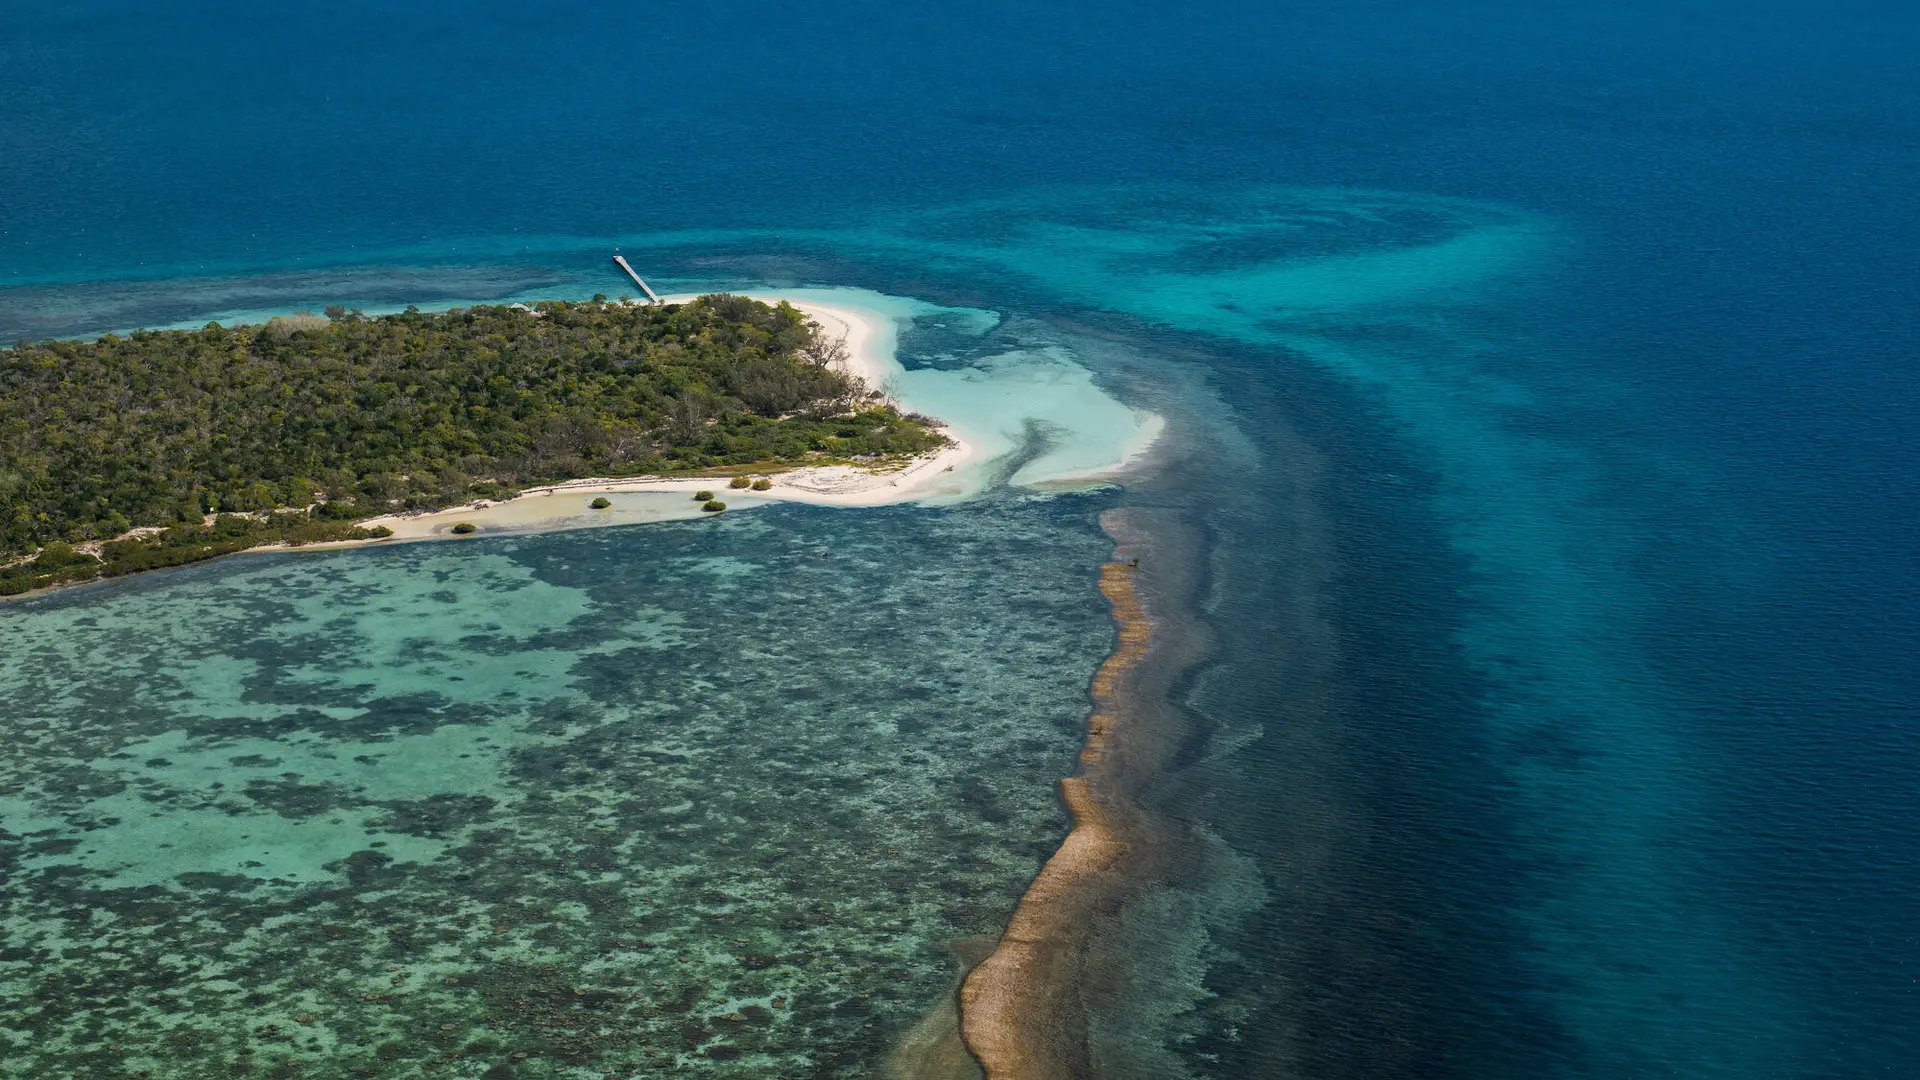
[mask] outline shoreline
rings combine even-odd
[[[581,478],[528,488],[504,500],[480,500],[457,507],[386,515],[357,522],[360,526],[392,528],[393,536],[288,547],[264,546],[247,551],[316,551],[452,538],[451,526],[464,522],[480,527],[476,535],[505,532],[519,535],[608,525],[691,519],[705,516],[694,507],[678,513],[666,506],[642,512],[635,521],[591,517],[593,511],[526,502],[564,495],[685,495],[711,489],[733,512],[775,502],[795,502],[816,506],[856,508],[935,500],[962,500],[978,493],[984,476],[957,477],[964,469],[981,463],[980,440],[938,412],[936,407],[903,394],[894,404],[903,411],[927,417],[950,445],[903,462],[859,466],[846,464],[786,466],[760,475],[771,481],[770,490],[729,489],[721,485],[732,476],[658,476]],[[895,334],[885,313],[785,291],[738,293],[769,304],[788,303],[847,342],[847,370],[876,391],[905,372],[895,356]],[[1155,454],[1166,447],[1166,420],[1158,414],[1144,411],[1142,430],[1123,447],[1119,458],[1097,466],[1052,476],[1034,485],[1040,491],[1078,490],[1153,468]],[[682,303],[695,299],[693,294],[669,294],[662,302]]]
[[[961,501],[978,494],[988,484],[981,444],[993,442],[938,414],[940,406],[915,399],[907,388],[893,402],[901,411],[922,415],[949,444],[914,458],[865,466],[846,464],[783,466],[758,474],[772,483],[766,492],[724,487],[734,473],[706,476],[585,477],[532,487],[500,500],[480,500],[444,509],[386,514],[353,523],[363,528],[390,528],[390,536],[300,544],[268,543],[229,554],[339,551],[371,546],[494,535],[525,535],[622,524],[639,524],[710,517],[684,496],[710,489],[733,510],[749,510],[774,501],[853,509],[914,502]],[[895,354],[897,333],[888,311],[825,300],[801,291],[740,293],[769,304],[787,302],[847,343],[846,370],[876,390],[909,383]],[[1045,492],[1080,490],[1148,470],[1165,445],[1166,419],[1147,410],[1136,410],[1141,426],[1112,459],[1090,467],[1050,475],[1029,485],[1031,490]],[[637,504],[599,511],[562,504],[568,495],[622,497]],[[110,579],[97,577],[0,597],[0,602],[23,600]],[[459,523],[474,524],[477,532],[456,538],[451,529]],[[672,294],[665,303],[687,303],[694,294]],[[856,300],[868,296],[880,296],[848,290]]]
[[[392,535],[298,545],[271,542],[229,553],[233,555],[274,552],[328,552],[379,545],[455,538],[451,528],[460,523],[476,525],[475,535],[520,535],[622,524],[642,524],[713,516],[689,501],[675,502],[668,497],[712,489],[733,510],[747,510],[774,501],[834,507],[870,507],[943,497],[962,499],[978,492],[947,480],[979,457],[977,444],[920,404],[903,398],[895,406],[928,419],[948,445],[912,458],[871,464],[777,465],[765,473],[733,472],[704,476],[583,477],[524,489],[503,500],[480,500],[443,509],[386,514],[353,522],[361,528],[386,527]],[[847,343],[846,371],[878,391],[903,370],[892,354],[895,333],[880,324],[887,314],[770,291],[751,295],[771,305],[786,301]],[[638,507],[596,511],[585,505],[561,507],[554,496],[622,496],[642,502]],[[97,577],[37,588],[1,597],[0,602],[25,600],[111,579]],[[734,474],[764,477],[772,484],[766,492],[724,487]],[[683,303],[695,298],[689,293],[665,297],[666,303]],[[157,530],[147,527],[111,539],[118,540]]]
[[[332,550],[451,537],[452,525],[464,522],[479,526],[476,535],[506,531],[522,534],[606,525],[692,519],[707,516],[694,507],[678,514],[665,504],[633,521],[588,517],[596,512],[527,502],[565,495],[686,495],[709,489],[732,510],[749,509],[775,501],[834,507],[871,507],[908,502],[954,492],[935,489],[939,481],[977,459],[977,448],[943,418],[927,415],[948,446],[908,460],[860,466],[846,464],[782,466],[765,473],[740,473],[768,478],[772,485],[766,492],[724,487],[733,474],[690,476],[585,477],[525,489],[504,500],[484,500],[445,509],[386,515],[357,522],[362,527],[387,527],[394,533],[387,537],[288,547],[262,546],[248,551]],[[900,367],[882,346],[875,313],[776,293],[742,294],[767,303],[787,302],[847,342],[847,371],[877,391]],[[662,298],[667,303],[687,303],[693,295],[675,294]],[[903,412],[920,412],[912,401],[896,402]],[[533,506],[551,510],[542,515]]]

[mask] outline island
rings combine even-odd
[[[791,304],[718,293],[662,305],[553,301],[367,316],[337,307],[253,325],[110,335],[91,341],[24,342],[0,353],[0,596],[189,562],[255,548],[375,540],[390,534],[393,517],[494,500],[590,478],[754,477],[741,486],[764,492],[787,469],[900,469],[955,446],[936,420],[904,412],[863,379],[844,340]]]

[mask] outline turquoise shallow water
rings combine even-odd
[[[580,1076],[669,1066],[681,1076],[870,1075],[892,1041],[951,987],[953,939],[992,934],[1065,827],[1050,782],[1071,768],[1088,672],[1108,648],[1111,630],[1090,576],[1105,550],[1087,496],[944,511],[767,509],[719,520],[321,555],[249,557],[0,609],[0,707],[14,721],[6,774],[0,1011],[9,1016],[2,1076],[287,1075],[300,1064],[325,1075]]]
[[[0,341],[277,310],[622,292],[613,245],[670,288],[850,285],[1002,315],[984,336],[919,325],[901,339],[910,370],[1066,346],[1127,402],[1163,410],[1187,456],[1158,482],[1101,499],[1167,509],[1192,525],[1211,660],[1174,693],[1189,738],[1150,800],[1221,855],[1098,929],[1118,972],[1093,1029],[1110,1075],[1613,1080],[1630,1077],[1906,1078],[1920,1056],[1919,823],[1920,577],[1917,338],[1920,16],[1882,0],[1307,5],[869,4],[802,9],[741,0],[677,9],[587,7],[154,4],[13,5],[0,72]],[[171,708],[217,725],[270,706],[258,672],[329,662],[317,636],[276,636],[277,606],[233,652],[152,649],[214,630],[174,614],[281,564],[230,562],[165,580],[172,594],[64,684],[10,654],[7,695],[35,800],[111,807],[124,825],[35,840],[34,873],[116,852],[174,920],[233,911],[216,878],[156,886],[125,775],[153,757],[237,774],[196,820],[239,806],[287,845],[277,861],[212,828],[202,861],[287,874],[339,855],[350,831],[435,867],[478,803],[413,814],[354,803],[317,839],[244,793],[297,810],[303,789],[265,766],[192,756],[144,728],[135,762],[38,764],[146,698],[128,687],[186,680]],[[175,961],[86,984],[33,1023],[82,1029],[125,1021],[117,996],[195,985]],[[11,632],[160,591],[159,579],[0,612]],[[854,1045],[894,1023],[859,1008],[807,1021],[790,1054]],[[1090,667],[1037,654],[992,676],[1068,698]],[[300,749],[232,753],[293,762],[386,804],[411,797]],[[54,906],[62,934],[93,922],[53,875],[21,891],[9,869],[7,903]],[[1013,643],[1059,612],[999,607],[979,635]],[[921,593],[928,625],[952,625],[972,589]],[[541,802],[480,788],[498,830]],[[981,919],[1017,885],[1011,867],[976,885]],[[76,939],[68,974],[128,959]],[[388,697],[371,724],[440,715]],[[433,793],[494,778],[417,770]],[[510,611],[531,644],[565,631]],[[1058,760],[1024,773],[1042,806]],[[848,896],[874,896],[875,875],[846,871]],[[108,848],[57,847],[125,827]],[[573,683],[529,667],[543,694]],[[1062,823],[1033,816],[1035,849]],[[492,761],[478,739],[451,762]]]
[[[1745,563],[1700,563],[1689,608],[1645,578],[1654,559],[1735,549],[1750,526],[1725,504],[1726,472],[1630,435],[1640,423],[1622,376],[1592,372],[1553,326],[1558,283],[1578,265],[1578,244],[1549,216],[1482,202],[1363,191],[1138,185],[871,215],[837,229],[627,235],[672,288],[772,286],[850,279],[995,316],[892,300],[907,378],[960,386],[998,366],[1077,360],[1128,402],[1169,416],[1170,469],[1118,498],[1200,521],[1206,542],[1178,553],[1210,583],[1197,612],[1217,631],[1215,654],[1177,700],[1198,721],[1175,769],[1143,796],[1206,842],[1202,870],[1103,917],[1095,940],[1121,991],[1102,998],[1088,1028],[1105,1076],[1424,1074],[1472,1061],[1475,1074],[1744,1075],[1818,1058],[1837,999],[1793,975],[1821,952],[1784,932],[1802,916],[1719,888],[1750,870],[1739,849],[1702,843],[1766,783],[1743,792],[1703,723],[1732,698],[1704,700],[1704,628],[1770,588],[1783,550],[1747,543]],[[926,954],[895,1014],[821,1013],[810,1028],[781,1027],[768,987],[708,1002],[701,1017],[762,1031],[766,1058],[687,1020],[677,1050],[614,1039],[649,1062],[873,1071],[890,1036],[946,991],[952,970]],[[262,310],[380,297],[392,275],[376,266],[327,276],[157,283],[131,291],[145,317],[204,318],[237,290]],[[1064,719],[1029,772],[1025,872],[948,879],[980,915],[922,940],[991,933],[1061,825],[1043,811],[1077,736]],[[238,861],[220,873],[282,874],[354,856],[348,840],[385,820],[365,809],[318,842],[303,831],[251,856],[230,836],[203,845]],[[1071,698],[1096,661],[1090,649],[1077,669],[1039,652],[990,676]],[[990,472],[1008,479],[1069,432],[1004,424],[1025,446]],[[381,837],[401,866],[443,859],[438,837]],[[869,906],[883,880],[867,872],[822,883],[845,903]],[[1016,638],[1053,613],[1006,608],[983,636]],[[583,270],[555,270],[541,290],[579,295],[607,286]],[[439,795],[453,814],[489,779],[451,773]],[[923,832],[929,860],[951,859],[970,836]],[[434,714],[439,700],[381,693],[377,708]],[[790,820],[791,805],[754,805],[737,825]],[[489,1029],[462,1060],[518,1052]],[[1881,1026],[1856,1057],[1869,1061],[1906,1036]],[[976,588],[957,562],[932,606]],[[1840,897],[1867,897],[1842,874],[1807,878]],[[303,790],[296,776],[251,778],[258,792]],[[1667,502],[1636,505],[1621,487],[1651,482]],[[587,251],[561,248],[540,255],[558,267],[585,263]],[[541,985],[526,966],[502,970],[500,986]],[[467,700],[480,709],[500,690],[476,675]],[[643,632],[591,621],[579,640]],[[395,613],[428,604],[432,589],[395,597]],[[268,636],[265,658],[313,643]],[[122,678],[159,663],[129,652]],[[920,698],[894,696],[891,715],[910,715]],[[400,1029],[360,1027],[374,1046]],[[84,1000],[64,1014],[101,1024]],[[211,567],[186,592],[220,585]],[[86,307],[89,319],[130,309]]]

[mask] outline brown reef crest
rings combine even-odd
[[[1022,897],[997,948],[967,976],[960,991],[961,1037],[990,1080],[1057,1080],[1085,1069],[1085,1023],[1078,1000],[1088,915],[1122,874],[1112,872],[1129,851],[1127,814],[1107,800],[1103,774],[1115,749],[1121,685],[1152,646],[1153,628],[1136,586],[1139,567],[1117,555],[1100,569],[1100,589],[1109,600],[1118,629],[1118,644],[1091,681],[1093,704],[1077,775],[1060,780],[1061,793],[1073,817],[1074,827]]]

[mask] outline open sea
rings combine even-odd
[[[1166,468],[1119,488],[1051,495],[1017,485],[1053,429],[1030,423],[991,492],[960,504],[847,511],[786,505],[697,521],[322,554],[252,555],[0,606],[0,1077],[898,1077],[895,1049],[952,990],[1069,826],[1052,784],[1072,770],[1112,624],[1096,585],[1106,512],[1154,514],[1190,529],[1143,568],[1197,582],[1186,612],[1205,653],[1171,691],[1179,751],[1135,796],[1206,851],[1093,926],[1110,982],[1086,988],[1091,1076],[1297,1080],[1828,1080],[1920,1077],[1920,65],[1920,8],[1881,0],[1216,3],[259,4],[0,1],[0,341],[79,335],[346,304],[370,309],[631,291],[607,258],[618,246],[660,291],[848,286],[921,302],[899,333],[909,372],[1071,361],[1120,401],[1167,416]]]

